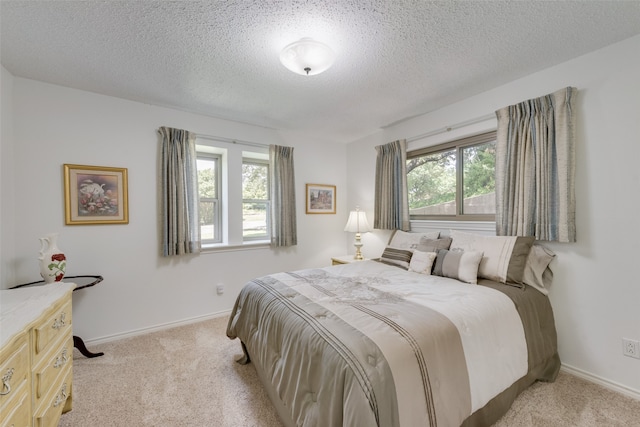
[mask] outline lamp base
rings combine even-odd
[[[362,260],[364,259],[361,253],[361,248],[363,245],[361,241],[361,234],[356,232],[354,244],[356,251],[354,258],[356,260]]]

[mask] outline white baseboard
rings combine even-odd
[[[231,313],[231,310],[226,310],[220,312],[194,317],[172,322],[156,325],[149,327],[138,329],[116,334],[101,337],[93,339],[86,340],[85,343],[94,345],[113,341],[159,331],[212,319],[220,317],[227,316]]]
[[[595,383],[604,387],[640,401],[640,391],[631,388],[614,382],[597,376],[574,367],[563,364],[561,366],[561,370],[567,373],[581,378],[590,382]]]

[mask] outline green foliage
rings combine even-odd
[[[217,199],[217,178],[214,167],[210,168],[200,168],[198,171],[198,190],[201,200],[199,204],[199,221],[201,225],[214,225],[214,203],[211,201],[202,201],[203,198],[208,199]],[[211,166],[218,164],[211,162]]]
[[[491,193],[495,191],[495,143],[486,143],[479,145],[465,148],[463,152],[464,168],[464,176],[463,185],[465,198],[485,194]]]
[[[200,197],[211,198],[217,198],[217,187],[215,170],[211,168],[206,169],[200,169],[198,172],[198,188]]]
[[[407,160],[407,179],[410,209],[415,209],[427,206],[432,206],[456,200],[456,149],[446,151],[435,153]],[[495,141],[478,145],[466,147],[462,150],[463,162],[463,189],[465,198],[491,193],[495,191]]]
[[[455,200],[456,188],[455,163],[455,150],[450,150],[445,152],[432,154],[412,159],[407,162],[407,178],[409,198],[409,205],[411,209],[434,205],[450,201]]]
[[[242,169],[243,199],[258,199],[263,200],[268,199],[268,166],[264,164],[244,163]]]

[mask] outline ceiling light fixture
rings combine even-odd
[[[305,75],[316,75],[328,69],[333,63],[335,59],[335,54],[331,48],[322,43],[309,38],[303,38],[285,47],[280,54],[280,60],[283,65],[290,70],[298,74]]]

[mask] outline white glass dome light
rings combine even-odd
[[[335,59],[335,54],[330,47],[322,43],[309,38],[303,38],[298,41],[292,43],[286,46],[280,54],[280,60],[283,65],[290,70],[298,74],[305,75],[315,75],[327,70],[333,63]]]

